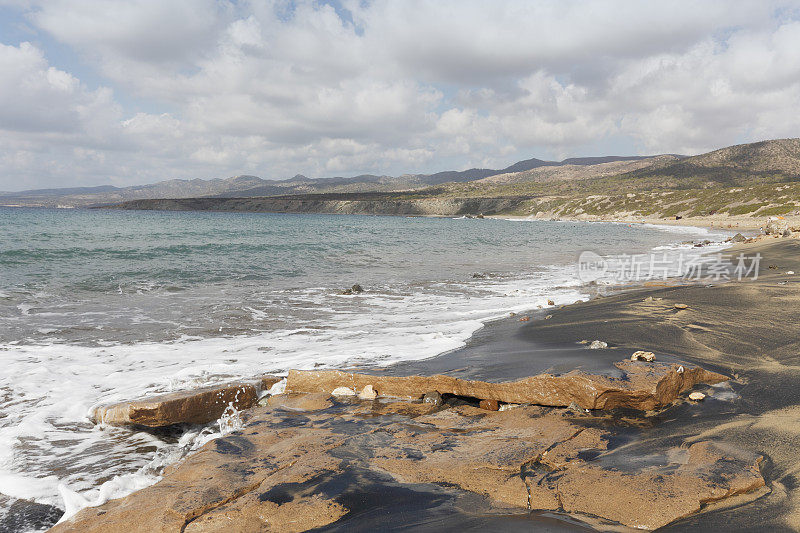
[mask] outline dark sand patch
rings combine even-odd
[[[767,496],[742,506],[697,515],[667,527],[664,531],[797,531],[800,527],[800,402],[800,277],[786,271],[800,272],[800,241],[787,239],[736,246],[727,253],[761,253],[763,257],[758,279],[704,286],[685,286],[643,290],[615,295],[568,307],[553,313],[551,320],[531,322],[522,327],[520,335],[534,343],[566,344],[585,338],[601,338],[623,349],[641,349],[663,352],[737,378],[727,387],[703,387],[698,389],[709,394],[707,400],[697,405],[677,405],[658,414],[655,423],[646,428],[625,447],[627,451],[662,448],[679,440],[696,441],[709,439],[721,445],[730,445],[764,455],[766,460],[763,470],[771,491]],[[675,312],[675,303],[686,303],[689,309]],[[648,296],[664,299],[644,302]]]

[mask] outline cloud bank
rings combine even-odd
[[[204,0],[65,1],[15,2],[0,5],[13,20],[13,37],[0,35],[0,190],[109,183],[124,185],[172,178],[217,177],[246,173],[281,179],[299,172],[314,176],[423,172],[479,166],[500,167],[519,158],[606,154],[697,153],[739,142],[799,135],[800,126],[800,2],[736,1],[513,1],[449,1],[235,2]]]

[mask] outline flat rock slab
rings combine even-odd
[[[654,529],[698,511],[706,503],[754,491],[765,484],[759,470],[760,457],[736,449],[722,449],[707,441],[660,450],[648,450],[646,457],[625,457],[627,447],[609,450],[612,435],[591,415],[537,406],[525,406],[505,411],[487,411],[469,406],[443,407],[420,403],[331,399],[329,408],[315,400],[304,405],[288,395],[272,407],[256,407],[245,415],[246,427],[240,432],[209,442],[197,452],[165,472],[163,479],[154,485],[99,507],[86,509],[54,528],[53,532],[187,532],[302,531],[353,518],[357,522],[358,510],[348,507],[354,501],[371,501],[352,497],[352,490],[363,490],[363,474],[407,487],[435,485],[478,494],[505,513],[535,509],[568,513],[580,519],[601,519],[633,528]]]
[[[614,364],[622,373],[622,377],[587,374],[577,371],[562,375],[541,374],[515,381],[495,383],[462,379],[444,375],[395,377],[350,373],[336,370],[312,371],[291,370],[287,378],[286,391],[300,393],[330,393],[338,387],[347,387],[360,392],[367,384],[372,386],[379,396],[419,400],[427,392],[434,391],[484,400],[495,400],[508,403],[564,407],[575,404],[584,409],[596,409],[631,408],[641,410],[652,410],[662,408],[674,401],[679,394],[699,384],[715,384],[729,379],[725,376],[696,367],[673,364],[624,361]]]
[[[192,424],[206,424],[220,418],[227,409],[232,408],[239,410],[247,409],[254,406],[258,401],[259,391],[266,389],[283,378],[273,376],[263,376],[254,382],[242,382],[228,383],[189,390],[156,395],[147,398],[96,406],[89,415],[93,422],[111,425],[139,425],[151,427],[159,427],[183,423]]]

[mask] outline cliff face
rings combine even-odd
[[[409,199],[377,198],[335,198],[310,195],[306,196],[239,198],[200,198],[139,200],[122,203],[112,207],[118,209],[141,210],[204,211],[226,211],[292,213],[361,214],[378,215],[434,215],[451,216],[485,214],[493,214],[512,211],[524,202],[526,198],[431,198]]]

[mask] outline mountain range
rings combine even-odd
[[[175,179],[144,185],[125,187],[105,186],[20,191],[0,194],[0,205],[52,207],[87,207],[121,203],[138,200],[200,198],[245,198],[328,194],[389,193],[442,194],[469,196],[540,196],[546,191],[605,186],[636,189],[681,188],[703,188],[775,181],[795,181],[800,175],[800,139],[780,139],[733,146],[694,156],[667,154],[648,156],[617,156],[570,158],[562,161],[547,161],[534,158],[520,161],[502,169],[475,168],[462,171],[448,171],[431,174],[406,174],[399,176],[360,175],[352,177],[312,178],[300,175],[284,180],[267,180],[254,176],[244,175],[223,179]]]
[[[407,174],[396,177],[389,176],[363,175],[352,177],[310,178],[299,174],[291,178],[283,180],[266,180],[252,175],[243,175],[222,179],[174,179],[150,184],[125,187],[104,186],[29,190],[14,192],[0,192],[0,205],[12,205],[38,207],[88,207],[134,200],[169,198],[214,197],[253,197],[335,192],[392,192],[416,190],[445,183],[458,183],[479,180],[501,175],[516,174],[542,168],[591,168],[599,164],[644,161],[651,158],[639,156],[608,156],[601,157],[570,158],[559,162],[542,160],[534,158],[518,162],[500,170],[476,168],[463,171],[447,171],[431,174]]]

